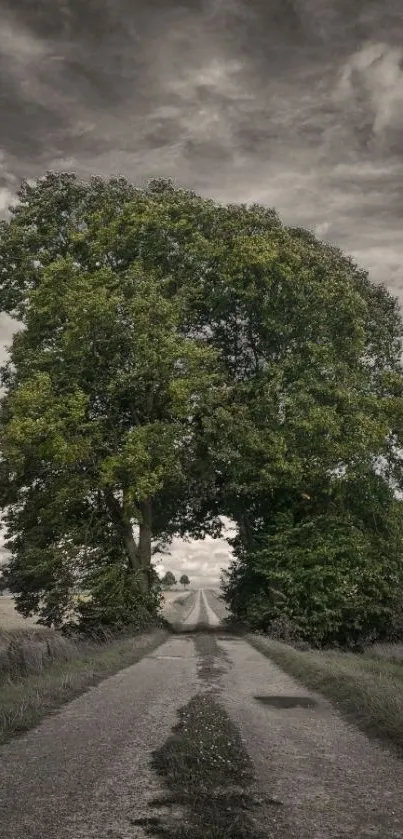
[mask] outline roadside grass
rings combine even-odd
[[[307,687],[325,695],[350,722],[355,724],[368,735],[377,738],[403,757],[403,663],[383,657],[378,657],[372,652],[361,654],[329,650],[321,651],[314,650],[300,651],[284,643],[260,635],[246,635],[247,640],[258,650]]]
[[[374,658],[379,658],[388,660],[394,662],[399,662],[403,665],[403,643],[392,643],[388,644],[382,643],[375,643],[365,651],[365,655]]]
[[[18,630],[8,633],[0,632],[0,744],[35,726],[47,715],[101,681],[138,661],[165,641],[169,635],[168,629],[157,627],[148,631],[127,637],[111,638],[104,641],[75,641],[65,638],[52,630]]]
[[[80,648],[78,643],[48,628],[40,626],[4,630],[0,630],[0,686],[6,682],[14,682],[30,675],[40,675],[49,666],[55,663],[68,662],[77,657],[84,648],[90,650],[93,645],[88,641],[86,645],[82,642]]]
[[[238,730],[222,707],[207,694],[197,694],[187,705],[178,711],[179,721],[165,744],[153,754],[152,767],[165,785],[167,792],[165,796],[150,802],[150,817],[133,820],[135,826],[141,825],[148,835],[170,839],[262,839],[268,835],[260,831],[252,814],[255,804],[251,793],[254,777],[252,764],[245,750]]]

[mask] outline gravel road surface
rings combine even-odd
[[[133,823],[150,812],[149,802],[164,793],[150,763],[152,751],[163,746],[177,720],[177,710],[208,687],[212,656],[220,660],[214,679],[214,693],[239,728],[246,748],[254,763],[260,800],[255,819],[268,839],[335,839],[373,837],[380,839],[403,839],[403,763],[342,720],[324,699],[307,691],[241,638],[219,629],[213,636],[196,634],[175,635],[144,659],[98,685],[42,722],[37,728],[0,748],[0,839],[144,839],[151,834]],[[185,625],[187,630],[197,622],[218,624],[223,612],[213,593],[200,592]],[[202,667],[201,658],[209,655],[209,667]]]
[[[206,624],[212,627],[219,627],[221,622],[221,615],[219,616],[215,610],[209,605],[209,600],[204,590],[199,590],[196,599],[193,609],[183,622],[183,626],[187,628],[194,627],[201,623]],[[216,608],[218,610],[221,604],[211,591],[210,595],[213,599],[213,604]]]
[[[189,614],[183,622],[183,625],[187,628],[193,626],[197,626],[201,619],[202,596],[202,592],[203,591],[199,590],[196,595],[195,603],[193,608]]]
[[[284,839],[360,839],[372,837],[379,839],[403,839],[403,762],[369,739],[354,727],[347,724],[324,698],[307,690],[242,639],[225,639],[217,642],[231,664],[222,678],[220,700],[240,729],[260,780],[262,798],[272,797],[277,802],[272,809],[272,822],[267,814],[268,836]]]
[[[149,767],[149,755],[167,739],[176,720],[177,707],[188,702],[198,689],[196,658],[192,637],[174,637],[136,664],[108,679],[73,701],[25,735],[0,748],[0,839],[114,839],[132,839],[143,836],[141,830],[132,828],[130,820],[147,811],[147,801],[159,792]]]

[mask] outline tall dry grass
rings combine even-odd
[[[15,682],[32,675],[42,674],[51,664],[67,662],[94,648],[94,644],[82,641],[78,642],[63,636],[54,630],[41,627],[37,629],[33,628],[6,630],[0,630],[0,686],[6,682]]]
[[[397,663],[403,663],[403,643],[378,643],[380,644],[375,643],[365,651],[365,656],[367,657],[384,660]]]

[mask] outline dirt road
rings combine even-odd
[[[142,839],[163,834],[153,824],[172,816],[174,806],[165,799],[163,786],[152,765],[151,755],[169,739],[180,707],[186,706],[195,695],[209,695],[225,709],[239,730],[254,767],[255,785],[252,839],[262,836],[283,839],[330,839],[373,837],[380,839],[403,839],[403,763],[345,723],[323,698],[309,693],[240,637],[231,636],[218,626],[222,608],[211,592],[200,592],[186,623],[187,634],[173,636],[150,655],[76,699],[27,734],[0,748],[0,834],[2,839]],[[150,802],[159,799],[158,818],[150,819],[147,829],[139,823],[150,816]],[[218,628],[212,633],[189,633],[197,622]],[[165,836],[180,836],[171,831]],[[178,814],[185,821],[186,812]]]
[[[197,594],[196,601],[192,610],[186,619],[184,620],[183,625],[187,628],[192,627],[196,628],[200,624],[206,624],[212,627],[218,627],[220,624],[220,619],[210,606],[204,590],[200,590]]]

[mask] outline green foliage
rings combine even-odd
[[[180,578],[179,582],[183,585],[183,586],[185,590],[186,586],[190,585],[190,581],[189,577],[185,574],[183,574]]]
[[[298,639],[319,646],[335,643],[349,647],[375,640],[396,640],[401,629],[403,580],[401,502],[397,501],[383,479],[373,474],[361,475],[359,480],[336,481],[332,493],[312,510],[303,511],[295,505],[273,515],[264,528],[260,527],[253,551],[242,554],[239,542],[236,548],[238,557],[224,582],[225,594],[235,613],[255,629],[261,629],[277,636],[281,625],[283,640]]]
[[[12,559],[7,570],[8,587],[17,595],[17,607],[25,614],[38,613],[43,621],[60,625],[71,610],[71,593],[74,582],[96,569],[118,562],[120,581],[122,556],[140,599],[149,601],[152,540],[167,540],[176,527],[181,506],[185,507],[185,492],[195,440],[194,418],[204,404],[213,405],[219,394],[220,374],[214,349],[182,331],[183,301],[172,293],[170,277],[145,264],[138,247],[121,254],[121,236],[115,225],[128,200],[133,201],[137,192],[123,181],[80,183],[74,177],[49,175],[34,186],[24,184],[10,221],[2,225],[0,239],[0,264],[5,278],[2,291],[4,309],[20,316],[25,328],[14,337],[9,360],[2,371],[6,394],[0,412],[2,495]],[[139,539],[134,540],[133,523],[139,526]],[[129,215],[123,233],[131,236]]]
[[[77,611],[77,624],[71,627],[83,634],[96,634],[108,629],[115,634],[129,630],[145,629],[155,623],[155,616],[159,607],[161,598],[159,587],[154,584],[149,589],[148,593],[140,592],[134,576],[125,564],[113,564],[94,571],[91,578],[90,574],[85,580],[92,594],[89,600],[82,599],[79,603]]]
[[[230,515],[238,527],[234,562],[226,581],[226,596],[236,615],[262,628],[280,620],[293,621],[302,635],[319,643],[352,641],[371,632],[385,635],[401,593],[402,506],[388,488],[390,481],[403,488],[402,457],[403,380],[401,361],[402,328],[397,302],[336,248],[322,244],[310,232],[284,226],[275,211],[255,205],[220,205],[158,178],[139,190],[122,179],[81,181],[73,175],[49,173],[35,185],[23,184],[10,221],[0,222],[1,308],[22,320],[25,329],[16,336],[1,378],[6,391],[0,416],[2,496],[12,553],[7,586],[18,595],[18,609],[62,622],[68,610],[73,581],[89,575],[107,614],[106,593],[131,576],[122,613],[130,616],[134,601],[149,602],[151,539],[167,542],[173,534],[220,535],[219,514]],[[373,466],[383,457],[385,478],[376,478]],[[132,524],[138,524],[140,538],[134,540]]]

